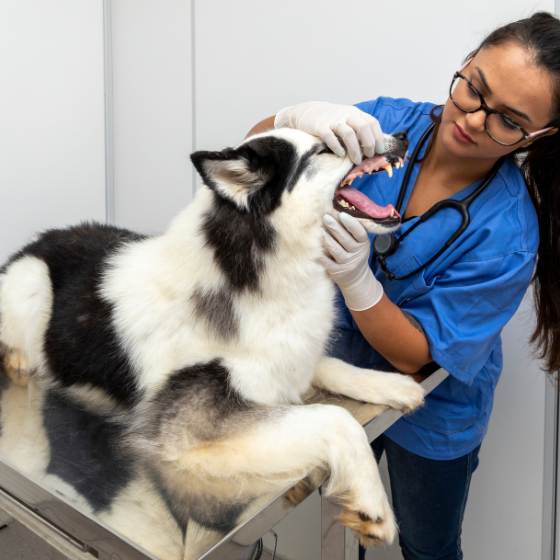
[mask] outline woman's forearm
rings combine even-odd
[[[250,129],[246,136],[247,137],[251,136],[251,135],[266,131],[274,128],[275,115],[266,118],[259,122]]]
[[[400,371],[410,374],[415,373],[432,360],[428,343],[421,326],[410,316],[406,314],[385,295],[380,301],[372,307],[363,311],[351,311],[352,315],[365,339],[369,342],[371,346]]]

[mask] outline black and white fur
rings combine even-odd
[[[149,238],[109,226],[90,224],[46,232],[11,258],[0,271],[0,346],[7,372],[28,372],[44,386],[59,388],[67,397],[108,414],[115,412],[125,416],[128,442],[150,465],[165,493],[173,498],[175,512],[187,525],[185,559],[196,558],[221,535],[247,517],[260,501],[320,468],[330,472],[326,493],[344,504],[343,522],[357,531],[364,544],[393,541],[397,529],[365,433],[357,421],[340,406],[315,404],[302,406],[302,396],[312,385],[361,400],[411,410],[422,404],[423,389],[409,377],[357,368],[324,355],[332,325],[334,288],[318,261],[322,253],[321,222],[323,214],[332,209],[334,191],[351,167],[350,159],[334,156],[319,140],[300,131],[283,129],[252,136],[236,149],[192,154],[192,161],[206,184],[163,235]]]

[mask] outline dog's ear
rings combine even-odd
[[[236,149],[228,148],[221,151],[198,151],[191,154],[191,160],[204,183],[221,197],[229,200],[241,209],[248,210],[249,206],[249,197],[263,187],[270,178],[272,174],[270,162],[260,157],[256,152],[245,144]]]

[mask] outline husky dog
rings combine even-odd
[[[356,399],[411,411],[423,402],[423,388],[407,376],[357,368],[325,355],[334,316],[334,287],[319,262],[322,252],[322,215],[336,207],[369,222],[371,230],[383,233],[399,225],[393,209],[360,210],[356,196],[345,197],[339,187],[353,166],[348,158],[337,157],[314,137],[298,130],[282,129],[251,136],[235,149],[196,152],[190,157],[205,183],[189,206],[177,216],[163,235],[148,237],[106,225],[87,223],[66,229],[47,231],[8,260],[0,270],[0,352],[6,373],[22,383],[29,376],[99,410],[116,411],[125,417],[129,444],[143,457],[186,525],[186,559],[195,559],[232,527],[250,516],[256,504],[321,468],[330,474],[324,491],[344,506],[341,521],[354,530],[364,545],[393,541],[396,525],[364,430],[346,410],[334,405],[302,405],[302,397],[311,385]]]

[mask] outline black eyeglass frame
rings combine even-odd
[[[553,129],[552,123],[548,125],[544,128],[531,133],[514,121],[507,115],[500,111],[494,109],[488,106],[483,96],[473,84],[471,80],[465,76],[459,71],[454,73],[450,86],[449,93],[449,97],[455,106],[461,111],[468,114],[477,112],[481,110],[485,112],[484,128],[486,133],[492,140],[501,145],[508,147],[513,146],[521,142],[534,139],[540,135]],[[495,114],[505,117],[514,126],[522,132],[523,136],[522,138],[512,143],[505,143],[500,141],[493,137],[488,128],[488,115]],[[457,103],[453,96],[453,86],[458,78],[466,81],[470,89],[478,96],[480,104],[477,108],[470,110],[466,110]]]

